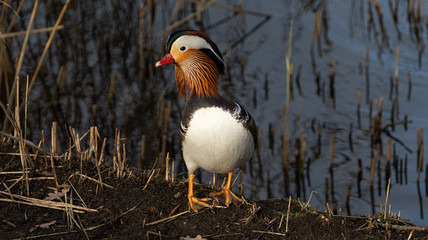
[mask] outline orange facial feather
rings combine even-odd
[[[188,87],[192,95],[195,94],[199,97],[209,97],[218,95],[218,83],[219,73],[217,68],[213,60],[208,56],[204,53],[198,50],[190,49],[181,55],[179,60],[184,59],[181,61],[176,61],[175,66],[176,80],[178,92],[180,97],[184,98],[186,94],[186,87]]]

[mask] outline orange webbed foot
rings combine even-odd
[[[197,210],[195,206],[195,204],[200,205],[206,207],[210,207],[212,206],[207,203],[206,202],[212,199],[208,198],[202,198],[200,199],[194,196],[193,191],[193,181],[195,177],[195,175],[193,174],[189,174],[189,182],[188,197],[190,208],[195,212],[197,212]]]
[[[226,206],[230,206],[229,205],[232,201],[230,197],[231,196],[238,200],[239,201],[241,201],[241,198],[237,197],[231,190],[231,180],[233,173],[233,171],[232,171],[228,173],[228,179],[226,185],[223,189],[223,190],[217,193],[216,192],[216,196],[224,195],[226,202],[225,201]]]

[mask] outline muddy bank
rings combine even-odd
[[[3,239],[163,239],[176,239],[188,237],[199,239],[363,239],[406,239],[410,236],[428,239],[428,230],[415,226],[409,222],[389,217],[353,217],[337,216],[319,212],[308,205],[293,199],[290,205],[286,199],[273,199],[258,201],[235,202],[225,209],[220,201],[214,200],[216,207],[202,209],[197,213],[188,212],[187,193],[187,181],[183,178],[176,179],[172,182],[168,182],[155,170],[149,170],[141,174],[114,171],[113,167],[107,168],[102,166],[98,169],[91,160],[83,160],[74,156],[53,161],[56,167],[54,172],[51,163],[40,157],[31,160],[33,165],[26,177],[22,173],[22,168],[19,156],[13,154],[20,151],[9,146],[2,146],[0,158],[0,232]],[[217,190],[207,185],[196,185],[194,193],[202,198]],[[25,180],[28,176],[28,187]]]

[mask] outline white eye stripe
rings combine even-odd
[[[185,35],[180,37],[172,44],[179,46],[176,48],[180,49],[182,46],[186,47],[186,49],[192,48],[193,49],[200,49],[204,48],[209,49],[215,54],[218,59],[224,63],[220,56],[218,56],[218,55],[211,46],[206,40],[198,36],[190,35]]]

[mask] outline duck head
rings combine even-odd
[[[205,34],[201,32],[192,30],[182,30],[171,33],[167,40],[166,53],[164,57],[156,63],[156,67],[167,64],[174,63],[175,67],[175,74],[178,92],[181,98],[185,98],[186,95],[196,95],[199,97],[210,97],[218,95],[218,80],[220,75],[224,73],[225,65],[222,56],[215,43]]]

